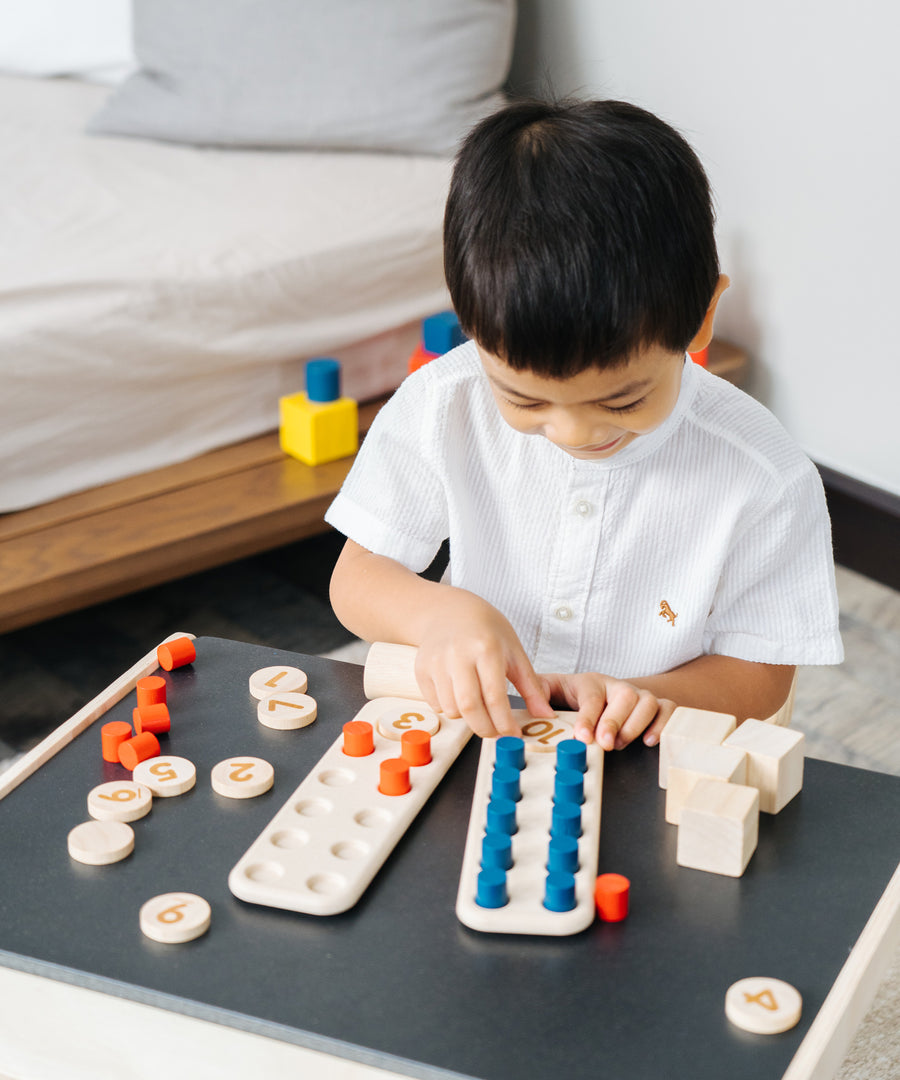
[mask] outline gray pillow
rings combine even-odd
[[[355,149],[451,154],[472,124],[502,103],[500,90],[509,70],[515,25],[515,0],[134,0],[134,44],[140,69],[116,90],[88,125],[92,133],[136,136],[201,145],[282,148]]]

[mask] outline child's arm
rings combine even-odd
[[[428,581],[392,559],[376,555],[348,539],[337,562],[331,581],[331,602],[337,616],[348,629],[367,641],[381,640],[418,646],[416,675],[426,700],[432,707],[452,717],[463,716],[477,734],[488,737],[498,734],[519,734],[507,697],[507,679],[517,688],[532,716],[553,716],[543,688],[511,625],[494,607],[468,591]]]
[[[594,737],[604,749],[622,749],[643,732],[645,745],[655,745],[663,728],[677,705],[733,714],[741,722],[749,717],[765,719],[774,714],[788,697],[795,670],[794,666],[757,663],[722,655],[703,655],[673,670],[654,676],[622,681],[595,673],[543,676],[551,698],[562,698],[582,715],[576,727],[578,736],[588,742]]]

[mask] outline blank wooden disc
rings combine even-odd
[[[70,856],[80,862],[90,865],[107,865],[118,861],[128,856],[134,850],[134,833],[130,825],[117,821],[101,821],[93,820],[81,824],[72,829],[68,835],[68,849]]]

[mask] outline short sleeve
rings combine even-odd
[[[327,523],[371,552],[390,557],[418,573],[430,566],[449,530],[447,502],[438,449],[441,445],[444,422],[440,399],[426,368],[406,379],[390,400],[380,410],[339,493],[324,516]]]
[[[844,657],[838,626],[838,602],[835,585],[830,523],[821,482],[812,464],[807,462],[755,515],[726,556],[704,638],[704,652],[722,654],[762,663],[794,665],[840,663]]]

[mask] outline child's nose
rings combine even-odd
[[[597,425],[590,418],[579,413],[565,411],[550,419],[552,431],[548,434],[552,441],[570,448],[576,448],[601,444],[604,440],[602,431],[598,431]]]

